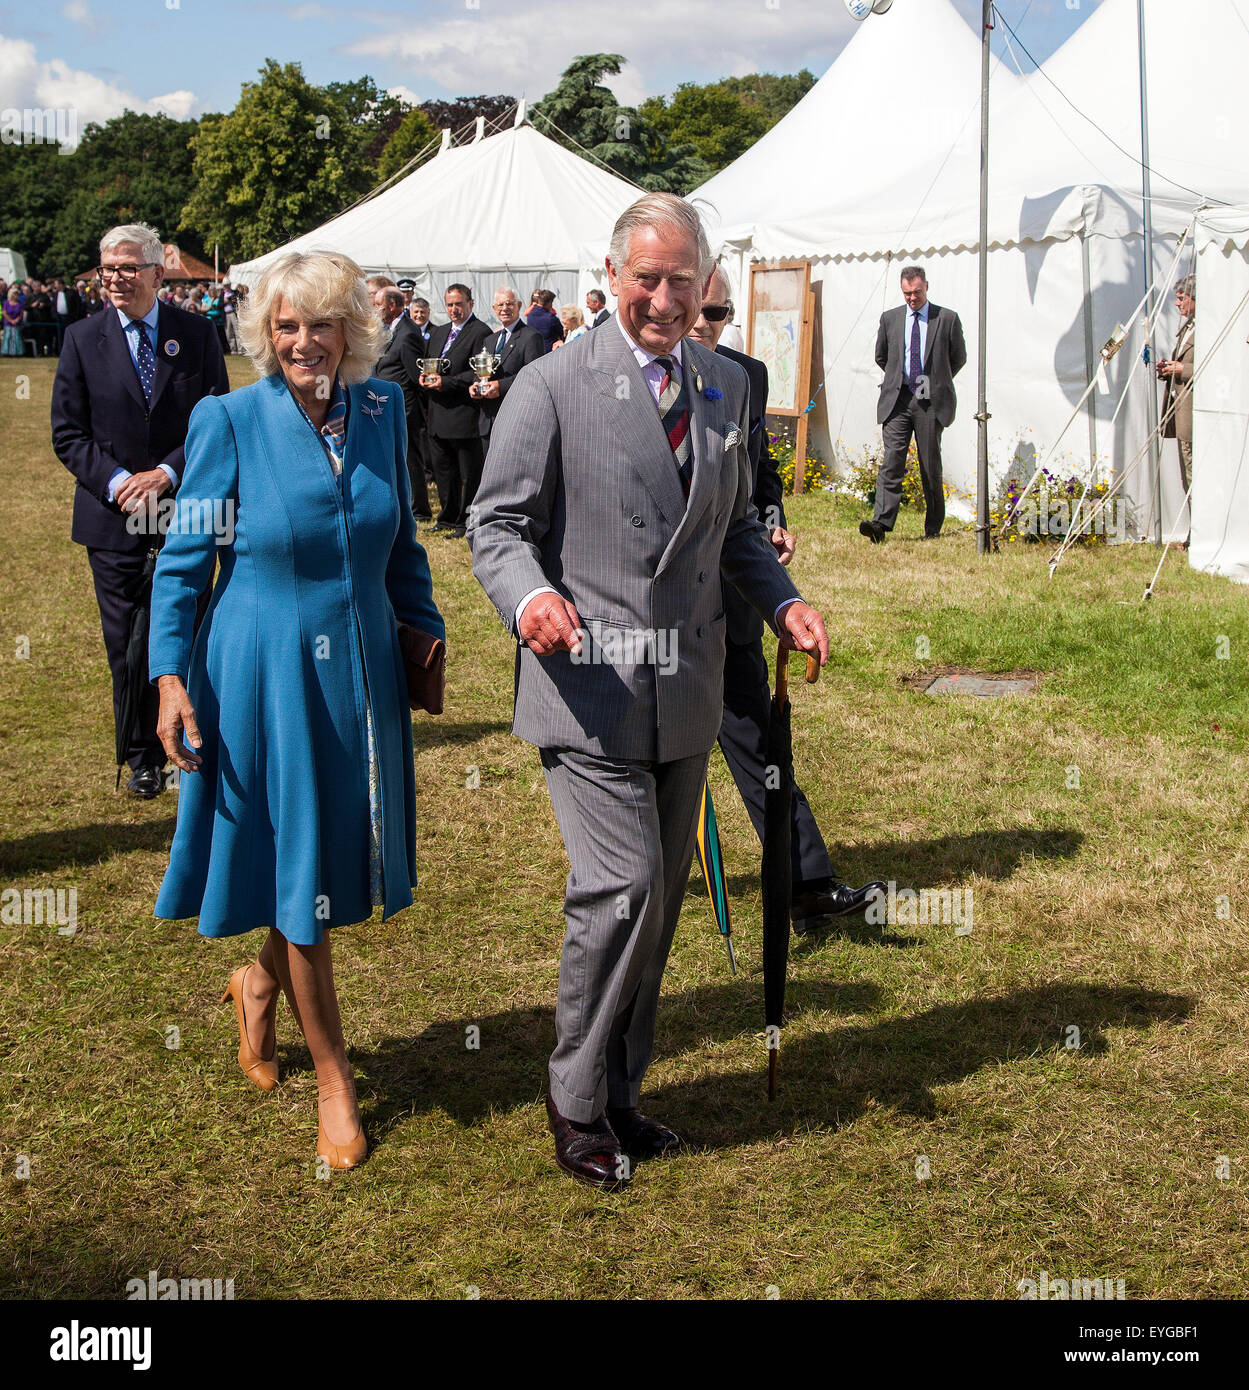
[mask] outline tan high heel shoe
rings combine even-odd
[[[355,1135],[346,1145],[337,1145],[328,1140],[320,1116],[320,1109],[318,1104],[318,1126],[317,1157],[325,1160],[331,1168],[342,1170],[350,1169],[361,1163],[368,1153],[368,1146],[363,1131],[362,1122],[358,1124]]]
[[[276,1060],[276,1039],[273,1054],[268,1061],[259,1057],[252,1050],[247,1037],[243,1000],[243,985],[247,971],[253,967],[251,963],[238,968],[231,976],[227,987],[221,998],[222,1003],[232,998],[234,1002],[240,1039],[238,1062],[245,1075],[262,1090],[270,1091],[276,1087],[278,1080],[278,1070]]]

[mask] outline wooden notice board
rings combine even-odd
[[[769,371],[768,415],[796,419],[794,493],[804,491],[811,361],[814,318],[814,295],[810,287],[811,263],[806,260],[751,264],[747,324],[747,353],[764,361]]]

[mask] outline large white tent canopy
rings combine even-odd
[[[524,122],[507,131],[443,150],[402,180],[307,234],[254,260],[230,267],[231,280],[254,285],[265,267],[288,250],[331,249],[350,255],[368,272],[416,280],[418,294],[430,300],[436,322],[442,320],[442,297],[447,285],[461,279],[473,287],[479,314],[484,314],[496,284],[511,284],[525,301],[536,286],[552,289],[560,302],[580,304],[588,288],[604,286],[603,263],[612,226],[640,190],[626,181],[575,155]]]
[[[879,375],[872,354],[880,312],[900,301],[896,272],[913,259],[927,266],[933,300],[960,311],[973,363],[977,349],[980,44],[949,0],[906,0],[865,22],[822,80],[771,132],[728,168],[690,195],[709,218],[743,310],[750,261],[811,258],[818,308],[811,436],[819,448],[842,457],[880,444],[875,411]],[[1098,349],[1139,302],[1146,289],[1140,186],[1140,106],[1136,0],[1104,0],[1040,73],[1016,50],[1025,79],[996,62],[991,84],[988,389],[993,472],[1025,471],[1059,436],[1095,370]],[[1156,278],[1191,270],[1191,245],[1176,265],[1175,248],[1203,201],[1249,201],[1249,172],[1238,153],[1249,146],[1249,109],[1237,96],[1249,59],[1248,0],[1145,0]],[[1138,357],[1144,334],[1138,323],[1108,374],[1108,393],[1098,392],[1063,440],[1050,472],[1085,474],[1094,458],[1101,477],[1127,465],[1147,433],[1146,391],[1158,389]],[[945,450],[947,480],[970,501],[975,475],[974,369],[960,377],[960,409]],[[1140,466],[1126,488],[1137,530],[1153,530],[1153,483]],[[1167,311],[1154,336],[1165,353],[1176,330],[1175,314]]]

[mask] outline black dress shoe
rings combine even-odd
[[[164,790],[162,768],[154,766],[145,766],[133,771],[128,782],[128,790],[140,799],[153,799]]]
[[[868,538],[875,544],[881,543],[887,533],[886,529],[879,523],[873,520],[865,520],[860,522],[859,528],[860,534]]]
[[[793,900],[791,914],[795,930],[800,934],[808,934],[817,930],[823,921],[831,917],[849,915],[866,909],[878,895],[882,898],[887,896],[887,885],[880,881],[872,881],[858,889],[845,884],[836,884],[826,891],[812,891],[799,893]]]
[[[604,1191],[618,1190],[626,1185],[628,1166],[622,1152],[620,1142],[604,1115],[585,1125],[573,1122],[560,1115],[549,1093],[546,1099],[549,1126],[554,1137],[557,1164],[572,1177]]]
[[[642,1159],[655,1158],[681,1150],[684,1146],[679,1136],[665,1126],[643,1115],[635,1108],[624,1108],[618,1109],[608,1107],[607,1118],[623,1149],[632,1157]]]

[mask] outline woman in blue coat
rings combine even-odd
[[[317,1153],[335,1167],[352,1167],[367,1153],[335,995],[328,928],[365,921],[380,904],[385,918],[409,906],[417,882],[411,721],[396,620],[443,638],[426,554],[416,540],[408,490],[404,401],[398,386],[369,376],[383,337],[358,265],[342,255],[292,252],[264,272],[238,328],[262,379],[249,387],[201,402],[191,414],[184,476],[154,576],[148,669],[160,692],[159,731],[165,750],[182,773],[176,834],[154,915],[174,919],[198,916],[200,934],[224,938],[265,926],[270,930],[258,960],[235,971],[223,998],[234,998],[243,1071],[265,1091],[277,1084],[274,1022],[279,988],[284,989],[316,1065],[320,1119]],[[215,556],[222,566],[205,619],[192,641],[196,599],[210,580]]]

